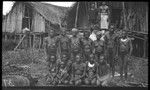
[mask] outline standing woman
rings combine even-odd
[[[122,36],[119,40],[119,57],[121,58],[120,63],[120,76],[122,80],[123,78],[123,73],[125,73],[125,79],[127,79],[127,74],[128,70],[127,72],[128,68],[128,61],[127,57],[131,56],[132,50],[132,45],[131,40],[127,35],[125,31],[123,31],[123,35]]]

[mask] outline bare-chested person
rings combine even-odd
[[[58,65],[58,73],[56,79],[55,77],[55,81],[57,81],[57,84],[69,84],[69,81],[71,77],[70,78],[71,74],[70,76],[71,63],[72,64],[68,57],[67,58],[67,54],[66,53],[62,53],[61,58],[61,60]]]
[[[81,83],[82,83],[85,76],[85,73],[86,67],[85,63],[81,62],[81,55],[77,54],[76,57],[75,61],[72,65],[72,73],[71,77],[70,84],[74,84],[73,83],[76,85],[81,85]]]
[[[84,32],[84,36],[81,40],[82,50],[82,54],[84,58],[85,61],[90,61],[88,60],[90,55],[92,54],[93,50],[93,43],[91,39],[89,38],[90,34],[90,32],[86,31]]]
[[[70,57],[70,40],[68,36],[66,34],[65,30],[62,30],[62,33],[60,37],[59,36],[60,40],[59,38],[60,44],[60,49],[61,53],[67,53]]]
[[[118,48],[119,52],[120,53],[118,53],[121,59],[120,62],[120,75],[122,80],[123,76],[123,73],[125,73],[125,79],[127,79],[127,75],[128,65],[128,59],[124,57],[129,57],[131,55],[132,51],[132,45],[131,38],[128,37],[125,31],[123,31],[123,34],[121,38],[119,38],[119,50]]]
[[[74,62],[75,59],[75,56],[80,53],[81,53],[81,41],[79,37],[77,37],[78,31],[78,29],[74,28],[72,29],[73,37],[71,37],[71,44],[70,42],[71,46],[71,58]]]
[[[54,31],[52,30],[51,29],[48,33],[48,37],[44,39],[45,49],[47,56],[47,60],[49,61],[51,55],[57,55],[58,51],[58,42],[59,38],[58,37],[54,35]]]
[[[85,83],[86,85],[93,84],[91,85],[96,85],[97,76],[98,70],[98,64],[96,62],[93,54],[91,54],[90,57],[89,61],[86,62],[86,72]]]
[[[49,66],[49,70],[48,79],[47,80],[49,85],[52,85],[50,84],[55,85],[57,81],[54,79],[56,77],[58,70],[56,59],[56,56],[55,55],[51,55],[50,57]]]
[[[97,85],[99,85],[106,86],[108,81],[110,80],[110,68],[108,64],[107,64],[105,59],[103,54],[102,56],[101,54],[100,59],[98,62],[98,72],[97,81]]]
[[[94,41],[94,52],[96,59],[97,62],[100,58],[100,55],[104,54],[104,42],[105,41],[101,40],[101,36],[103,35],[99,34],[97,35],[97,39],[98,40]]]
[[[115,45],[115,40],[114,27],[115,26],[111,25],[107,35],[106,36],[106,47],[107,45],[106,50],[107,62],[110,66],[112,72],[112,76],[114,76],[115,70],[114,56],[116,55],[115,48],[116,50]]]

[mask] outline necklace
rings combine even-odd
[[[88,62],[88,66],[90,67],[94,67],[95,64],[90,64],[92,63]]]

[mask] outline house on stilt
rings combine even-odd
[[[125,27],[127,31],[130,32],[131,37],[132,37],[136,38],[132,41],[133,43],[133,52],[132,54],[137,57],[149,58],[148,57],[148,2],[120,2],[106,1],[106,5],[109,7],[110,13],[110,17],[109,15],[110,21],[110,23],[115,25],[117,30],[123,30]],[[72,30],[70,29],[76,27],[83,30],[85,30],[90,29],[89,18],[89,12],[93,3],[95,4],[95,9],[96,9],[100,6],[101,6],[103,1],[98,1],[96,2],[76,2],[69,10],[67,14],[67,26],[68,30]]]
[[[42,48],[43,46],[43,38],[48,34],[46,33],[50,30],[55,30],[55,32],[59,32],[62,26],[64,21],[65,13],[67,12],[68,8],[69,7],[62,7],[53,5],[40,2],[15,2],[11,10],[8,14],[3,17],[2,27],[3,37],[4,40],[8,40],[12,39],[18,42],[24,35],[25,34],[23,30],[24,28],[28,28],[30,32],[28,36],[26,37],[18,48],[30,47]]]

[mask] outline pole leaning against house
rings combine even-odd
[[[31,31],[27,28],[25,28],[24,30],[23,28],[23,33],[26,33],[24,35],[18,44],[14,49],[14,51],[17,49],[22,42],[26,36],[27,33]]]

